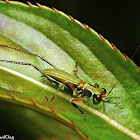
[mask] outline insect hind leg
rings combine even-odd
[[[86,116],[82,110],[73,102],[76,101],[80,101],[84,102],[88,99],[82,98],[72,98],[70,101],[71,104],[81,112],[84,118],[86,118]]]

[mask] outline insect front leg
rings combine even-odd
[[[105,102],[109,102],[112,98],[116,99],[120,99],[120,97],[107,97],[103,100],[101,101]]]
[[[48,99],[47,96],[45,97],[47,101],[52,101],[57,94],[64,86],[67,82],[64,82],[58,89],[57,91],[51,99]]]
[[[81,112],[84,118],[86,117],[86,116],[82,110],[74,103],[75,101],[80,102],[84,102],[88,100],[85,98],[72,98],[70,101],[71,104]]]
[[[105,102],[109,102],[111,98],[112,97],[107,97],[102,101]]]

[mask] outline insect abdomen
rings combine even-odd
[[[49,76],[56,79],[57,80],[61,81],[62,82],[68,82],[73,84],[77,84],[81,82],[81,80],[75,76],[66,72],[62,70],[54,69],[46,69],[42,71],[47,74]]]

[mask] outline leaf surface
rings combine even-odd
[[[140,139],[140,119],[139,115],[140,111],[139,93],[140,89],[140,73],[137,67],[132,60],[128,59],[115,47],[110,44],[106,39],[99,35],[92,29],[85,26],[78,21],[70,17],[59,11],[55,11],[45,6],[38,7],[36,6],[30,6],[17,2],[10,2],[7,4],[4,2],[0,2],[0,44],[3,44],[15,47],[41,55],[59,68],[71,74],[75,67],[76,62],[78,65],[78,76],[83,80],[91,84],[98,83],[100,87],[104,87],[109,91],[118,79],[118,83],[109,96],[120,97],[120,99],[112,99],[109,103],[105,103],[104,110],[102,104],[94,107],[91,100],[86,103],[77,103],[83,110],[88,118],[83,119],[81,115],[68,101],[73,97],[64,91],[60,92],[53,102],[46,102],[45,97],[51,98],[58,88],[48,82],[46,78],[42,78],[40,73],[31,67],[4,63],[0,62],[0,99],[30,108],[57,120],[74,130],[85,139],[87,135],[91,139]],[[37,58],[29,55],[2,47],[0,47],[0,59],[25,62],[29,62],[37,66],[42,69],[52,68]],[[73,121],[75,122],[76,126],[74,125]]]

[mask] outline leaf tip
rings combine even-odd
[[[84,24],[83,24],[86,29],[89,30],[90,27],[88,25]]]
[[[31,2],[27,1],[27,3],[29,6],[30,7],[34,6],[33,5]]]
[[[35,105],[36,105],[36,101],[33,99],[31,99],[32,103]]]
[[[56,112],[54,108],[52,106],[51,109],[54,114],[56,114]]]
[[[74,121],[72,121],[72,124],[75,129],[76,129],[76,125]]]
[[[127,62],[127,60],[131,60],[130,59],[124,52],[123,54]]]
[[[40,8],[42,7],[42,5],[38,3],[35,4]]]
[[[5,0],[6,4],[9,4],[9,0]]]
[[[137,68],[139,72],[140,70],[140,68],[137,64]]]
[[[14,94],[12,94],[8,95],[11,96],[15,101],[16,99],[16,98]]]
[[[99,33],[99,36],[102,41],[106,39]]]
[[[74,21],[74,18],[70,15],[68,15],[71,21]]]
[[[56,8],[52,7],[53,11],[56,13],[58,13],[58,10]]]
[[[112,42],[111,44],[114,50],[117,50],[117,48]]]

